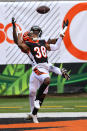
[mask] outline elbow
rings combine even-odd
[[[22,48],[22,44],[18,42],[18,47],[21,48]]]

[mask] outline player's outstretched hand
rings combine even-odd
[[[70,79],[70,76],[65,68],[63,68],[61,69],[62,75],[66,80],[68,80]]]
[[[64,19],[63,26],[63,30],[60,32],[60,36],[63,38],[65,35],[65,33],[67,29],[69,22],[67,18],[66,22]]]
[[[16,27],[15,23],[16,23],[15,19],[16,18],[12,17],[12,23],[13,27]]]
[[[67,18],[66,22],[64,19],[63,24],[63,29],[66,28],[64,27],[69,25],[69,20]]]

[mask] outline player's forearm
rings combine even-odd
[[[18,46],[20,47],[24,46],[23,45],[22,37],[20,33],[18,33]]]
[[[49,39],[47,42],[47,44],[55,44],[58,39],[57,38],[55,39]]]
[[[18,44],[18,39],[16,31],[16,27],[13,26],[13,39],[16,44]]]
[[[18,47],[25,53],[29,53],[29,49],[30,50],[28,46],[24,43],[22,39],[22,36],[19,32],[18,35]]]
[[[51,44],[50,45],[50,50],[54,51],[59,49],[63,38],[65,35],[65,33],[67,29],[68,25],[68,19],[65,23],[64,21],[63,28],[60,33],[60,36],[55,45]]]
[[[12,21],[13,33],[13,39],[16,44],[18,44],[18,41],[16,29],[16,22],[14,17],[13,16]]]
[[[62,75],[61,69],[52,65],[49,66],[49,71],[52,72],[53,72],[58,75]]]
[[[58,50],[60,47],[62,41],[62,37],[59,37],[59,38],[56,43],[57,44],[50,44],[50,50],[53,51]]]

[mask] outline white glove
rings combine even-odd
[[[67,26],[65,26],[63,30],[60,32],[60,36],[64,37],[65,35],[66,29],[67,31]]]
[[[70,79],[70,76],[65,68],[63,68],[61,69],[62,75],[66,80],[68,80]]]
[[[63,30],[61,30],[60,35],[62,37],[64,37],[66,31],[69,24],[68,18],[66,21],[64,19],[63,26]]]

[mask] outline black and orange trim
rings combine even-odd
[[[35,69],[33,71],[38,75],[47,74],[47,73],[39,71],[37,68],[33,68]]]

